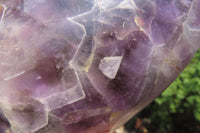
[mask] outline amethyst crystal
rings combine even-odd
[[[172,81],[176,78],[188,63],[200,46],[200,0],[0,0],[0,133],[104,133],[113,130],[124,123],[136,113],[148,104],[165,89],[169,86]]]

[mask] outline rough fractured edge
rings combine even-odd
[[[75,59],[78,55],[78,53],[80,49],[83,44],[83,42],[86,36],[87,35],[86,30],[84,25],[76,21],[76,18],[81,18],[83,16],[87,15],[91,13],[96,9],[97,5],[97,0],[93,0],[94,2],[94,4],[90,11],[86,12],[83,13],[75,16],[66,18],[68,20],[74,24],[75,24],[81,28],[84,32],[84,34],[78,46],[76,51],[75,52],[74,56],[72,58],[69,62],[70,67],[75,70],[77,70],[77,67],[80,68],[77,66],[76,67],[76,62],[75,65],[74,66]]]

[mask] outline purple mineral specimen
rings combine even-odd
[[[103,133],[112,131],[123,124],[134,115],[148,104],[173,82],[189,62],[193,55],[200,48],[200,0],[0,0],[0,133]]]

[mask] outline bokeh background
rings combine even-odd
[[[200,133],[200,49],[195,55],[188,66],[186,67],[182,73],[165,91],[148,106],[141,112],[134,117],[128,122],[126,123],[125,128],[130,133]]]

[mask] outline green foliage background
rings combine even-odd
[[[163,92],[160,97],[159,97],[140,113],[126,124],[126,127],[130,129],[134,125],[136,118],[147,118],[151,120],[151,124],[149,129],[148,132],[151,133],[157,133],[155,132],[164,133],[200,133],[200,49],[195,55],[191,62],[184,70],[178,78],[172,83],[170,87]]]

